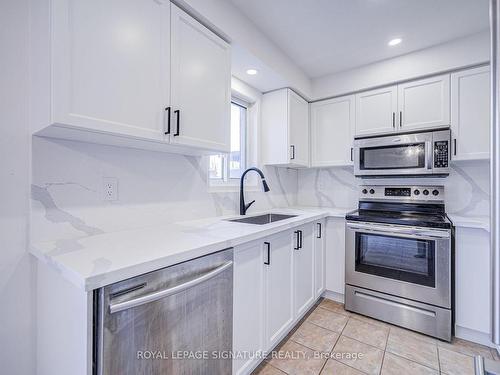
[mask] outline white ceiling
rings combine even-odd
[[[226,0],[232,2],[298,66],[311,78],[315,78],[397,56],[479,32],[488,28],[488,0]],[[403,38],[403,43],[394,47],[386,46],[389,40],[397,37]]]

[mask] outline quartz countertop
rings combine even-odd
[[[460,227],[480,229],[484,230],[488,232],[490,231],[490,218],[487,216],[464,216],[453,214],[447,214],[450,219],[455,227]]]
[[[131,230],[100,234],[74,239],[66,239],[32,244],[29,249],[32,255],[51,266],[76,285],[88,291],[145,273],[258,239],[316,220],[329,216],[342,217],[347,211],[331,209],[301,207],[299,208],[273,209],[266,212],[298,215],[292,218],[263,225],[246,224],[226,221],[238,216],[209,218],[154,226]],[[247,216],[259,215],[258,212]]]

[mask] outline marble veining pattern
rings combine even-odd
[[[236,185],[233,189],[217,191],[210,188],[208,177],[208,157],[179,155],[60,140],[34,137],[33,142],[33,174],[31,220],[31,243],[73,239],[103,233],[120,231],[187,220],[237,214],[239,207],[239,190]],[[271,190],[269,193],[262,193],[260,185],[248,187],[246,194],[247,201],[256,200],[249,213],[262,211],[273,208],[287,207],[296,204],[297,182],[297,170],[262,167]],[[118,179],[118,201],[110,202],[103,199],[103,177],[114,177]]]

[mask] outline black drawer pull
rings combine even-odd
[[[175,136],[179,136],[180,132],[180,110],[176,110],[175,109],[174,114],[176,114],[176,133],[172,134]]]
[[[267,261],[264,262],[265,265],[270,265],[270,250],[271,246],[270,242],[264,242],[264,243],[267,247]]]
[[[166,135],[170,134],[171,130],[171,107],[169,106],[165,108],[166,113],[167,111],[166,117],[167,115],[167,129],[164,134]]]
[[[317,223],[318,227],[318,233],[317,237],[319,240],[322,236],[322,225],[321,223]]]

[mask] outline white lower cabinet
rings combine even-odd
[[[489,233],[482,229],[457,227],[455,241],[455,309],[456,313],[455,320],[456,336],[473,341],[489,344],[491,310],[490,305],[490,266]]]
[[[264,271],[265,277],[265,339],[264,348],[269,349],[276,345],[283,337],[290,327],[293,321],[293,263],[292,234],[288,231],[269,238],[265,244],[266,247],[264,256],[267,264]]]
[[[294,231],[295,239],[293,254],[294,280],[294,316],[297,318],[302,316],[308,309],[315,299],[314,272],[315,265],[314,262],[314,251],[313,228],[312,224],[308,224],[298,228]]]
[[[234,249],[233,305],[233,349],[235,353],[249,353],[249,357],[237,358],[233,361],[233,374],[245,374],[250,372],[259,361],[258,357],[252,360],[251,353],[257,353],[263,349],[264,329],[264,260],[263,241],[259,240]]]
[[[325,274],[326,290],[334,293],[339,299],[343,298],[345,286],[345,222],[344,218],[337,218],[331,217],[326,221],[325,242],[326,249],[325,254]]]
[[[324,290],[324,249],[323,245],[324,231],[324,219],[314,222],[236,247],[234,252],[233,313],[233,350],[236,355],[233,361],[233,374],[241,375],[251,373],[262,359],[260,353],[272,350],[289,332],[295,324],[314,303]],[[316,277],[319,269],[320,276]]]
[[[314,241],[314,266],[315,264],[314,273],[314,290],[315,298],[319,298],[325,289],[325,226],[326,220],[322,220],[315,223],[315,232],[313,233]]]

